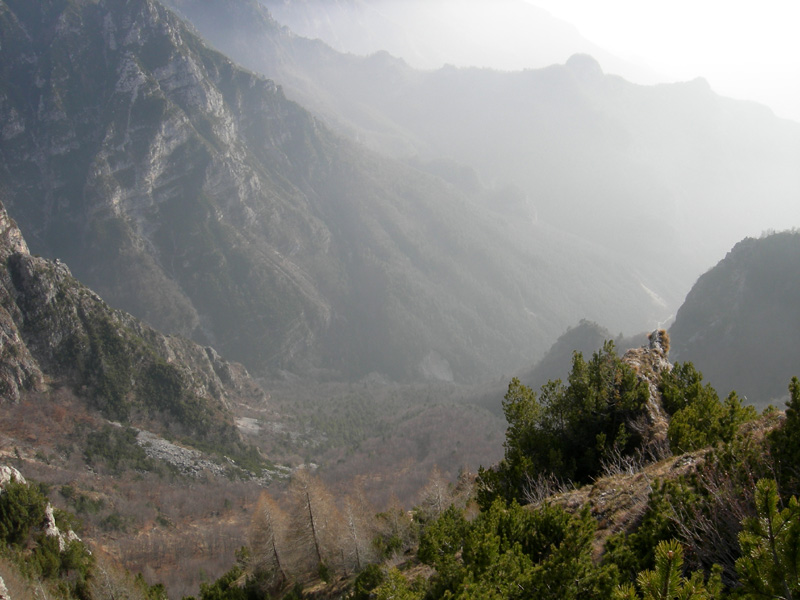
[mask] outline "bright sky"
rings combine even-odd
[[[706,78],[714,90],[722,95],[765,103],[779,116],[800,121],[800,0],[527,0],[531,3],[576,26],[584,37],[622,58],[649,66],[664,76],[664,81],[693,79],[699,76]]]

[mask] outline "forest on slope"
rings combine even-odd
[[[343,500],[344,512],[336,513],[329,495],[300,473],[285,514],[268,494],[261,495],[247,551],[229,574],[201,590],[201,598],[326,597],[371,598],[687,598],[698,599],[792,597],[800,591],[796,567],[800,527],[797,426],[800,412],[800,381],[793,377],[786,417],[772,408],[760,415],[731,392],[723,401],[690,363],[668,363],[669,339],[665,332],[654,332],[649,346],[632,350],[619,357],[610,341],[588,361],[576,353],[567,382],[549,382],[538,394],[513,379],[503,405],[508,424],[504,459],[494,467],[480,471],[472,489],[467,478],[452,487],[432,477],[411,517],[391,510],[380,514],[371,526],[352,498]],[[339,526],[336,542],[326,536]]]

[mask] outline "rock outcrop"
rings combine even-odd
[[[53,506],[47,501],[44,512],[44,520],[39,526],[42,531],[48,536],[56,538],[58,541],[60,551],[64,551],[69,543],[76,540],[81,541],[78,535],[71,529],[65,531],[58,527],[55,517]],[[0,465],[0,496],[5,486],[12,481],[18,483],[27,485],[27,482],[20,472],[13,467],[6,465]],[[4,586],[0,586],[0,598],[2,595]]]
[[[8,291],[13,285],[6,269],[0,269],[0,402],[18,402],[23,391],[43,388],[43,375],[36,360],[32,357],[17,328],[17,322],[21,321],[22,315]],[[28,254],[28,249],[20,231],[3,208],[0,212],[0,261],[5,262],[12,254]]]
[[[26,390],[44,389],[48,381],[68,385],[109,418],[127,420],[134,417],[159,430],[198,437],[224,445],[241,443],[229,409],[236,402],[260,403],[267,397],[242,366],[229,363],[212,350],[176,336],[165,336],[124,312],[112,309],[96,294],[77,281],[64,263],[31,256],[21,234],[0,203],[0,339],[2,346],[0,357],[0,383],[3,399],[17,402]]]
[[[636,373],[638,378],[646,382],[649,389],[649,396],[646,407],[646,423],[635,424],[642,434],[644,439],[644,448],[658,454],[668,449],[667,434],[669,418],[664,410],[661,394],[658,388],[662,374],[671,371],[672,365],[669,360],[670,339],[668,333],[664,330],[660,329],[652,331],[648,336],[648,344],[639,348],[629,349],[622,357],[622,361],[633,369]]]

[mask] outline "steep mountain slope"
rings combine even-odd
[[[660,269],[654,278],[663,284],[652,288],[674,310],[697,276],[742,237],[773,228],[782,229],[800,220],[800,209],[794,200],[800,192],[800,124],[778,119],[765,107],[719,97],[702,79],[671,85],[641,86],[605,74],[598,63],[588,56],[575,56],[559,66],[509,73],[488,70],[447,67],[431,72],[417,71],[383,51],[368,57],[338,54],[320,42],[303,39],[280,27],[255,0],[221,0],[211,3],[188,0],[170,0],[212,43],[242,63],[284,84],[288,95],[325,116],[335,126],[384,151],[427,158],[446,156],[473,167],[484,181],[513,184],[521,190],[527,214],[590,240],[602,247],[627,252],[631,262],[644,272]],[[617,325],[598,319],[615,330]]]
[[[787,396],[787,387],[792,377],[800,374],[800,354],[796,342],[800,331],[800,234],[796,230],[773,234],[757,239],[749,238],[740,242],[714,267],[698,279],[679,311],[670,332],[674,341],[673,352],[676,360],[693,362],[711,384],[723,393],[734,390],[759,407],[771,402],[780,406],[780,399]]]
[[[647,294],[656,276],[615,261],[592,245],[544,226],[514,224],[487,207],[480,193],[466,195],[441,179],[413,167],[379,157],[335,135],[268,81],[240,68],[207,47],[174,15],[154,0],[60,0],[46,5],[7,0],[0,2],[0,116],[4,127],[0,151],[1,191],[11,214],[19,221],[34,252],[66,260],[77,276],[108,300],[165,331],[191,336],[261,374],[286,369],[322,377],[359,377],[377,370],[394,378],[476,379],[534,357],[567,324],[585,316],[618,328],[641,327],[665,310]]]
[[[239,454],[247,450],[234,425],[231,405],[236,402],[263,400],[264,394],[241,367],[224,361],[210,348],[202,348],[184,339],[163,336],[125,313],[111,309],[94,293],[75,280],[64,263],[31,256],[19,231],[0,203],[0,319],[4,344],[0,364],[0,387],[3,401],[19,401],[23,393],[65,386],[73,390],[108,418],[138,425],[228,453]]]

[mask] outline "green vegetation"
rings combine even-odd
[[[201,587],[200,600],[300,599],[324,589],[352,600],[403,598],[409,600],[550,598],[555,599],[612,598],[619,600],[707,600],[799,597],[800,504],[792,494],[794,466],[800,443],[794,434],[800,402],[800,381],[792,380],[786,420],[770,410],[759,417],[752,408],[744,408],[733,393],[724,403],[690,363],[678,365],[659,382],[665,410],[671,421],[667,437],[679,456],[609,478],[599,489],[625,488],[633,480],[648,479],[651,466],[665,477],[649,481],[641,496],[615,524],[604,523],[614,508],[543,497],[528,506],[521,505],[537,477],[571,473],[568,483],[579,486],[582,478],[600,478],[603,459],[613,451],[625,457],[637,452],[641,431],[628,426],[641,416],[647,391],[608,342],[588,363],[577,353],[566,385],[551,381],[538,396],[514,379],[503,404],[509,423],[504,461],[494,469],[481,471],[475,492],[461,480],[454,488],[434,473],[420,495],[420,504],[409,514],[397,506],[374,517],[355,494],[339,506],[322,482],[307,473],[296,473],[284,506],[263,493],[251,529],[251,548],[241,554],[239,563],[221,578]],[[578,433],[595,443],[580,445]],[[314,580],[314,593],[305,584]]]
[[[21,573],[31,579],[39,579],[44,581],[64,597],[90,600],[88,584],[93,566],[93,557],[83,543],[76,539],[60,538],[45,531],[46,520],[47,498],[36,486],[19,482],[13,479],[4,484],[0,493],[0,553],[16,564]],[[55,511],[56,525],[63,527],[74,519]],[[62,528],[62,534],[67,532]]]
[[[668,432],[670,446],[675,453],[688,452],[714,445],[720,442],[726,443],[732,441],[740,426],[745,422],[753,419],[758,415],[752,406],[742,406],[741,401],[735,392],[731,392],[722,404],[715,390],[710,384],[702,385],[703,375],[696,370],[692,363],[677,363],[670,372],[663,375],[659,387],[662,394],[664,408],[671,417]]]
[[[716,571],[706,586],[702,572],[693,572],[687,580],[683,573],[683,547],[676,541],[660,541],[655,551],[655,570],[645,570],[638,574],[636,585],[641,594],[637,594],[633,585],[626,584],[618,589],[614,596],[615,600],[711,600],[720,597],[722,586],[720,574]]]
[[[503,403],[504,412],[509,425],[505,445],[505,457],[497,467],[481,470],[479,500],[482,508],[487,508],[496,497],[520,501],[525,500],[525,487],[541,473],[552,474],[564,479],[584,483],[599,475],[603,461],[615,455],[630,455],[639,447],[641,437],[628,426],[634,418],[642,413],[649,394],[646,382],[639,380],[633,370],[618,358],[612,341],[606,343],[602,349],[587,363],[579,352],[574,355],[572,369],[565,387],[560,381],[550,382],[542,388],[540,397],[516,379],[512,380]]]
[[[800,504],[795,496],[790,499],[786,508],[779,510],[779,499],[776,482],[772,480],[760,480],[756,486],[755,501],[757,515],[745,520],[739,537],[741,556],[736,562],[737,571],[746,597],[761,598],[800,598]]]
[[[794,376],[789,386],[790,398],[787,404],[786,413],[786,419],[784,425],[771,433],[770,438],[771,449],[778,469],[778,478],[784,493],[800,494],[800,380]]]
[[[31,531],[35,526],[39,526],[44,522],[46,502],[44,495],[34,487],[13,480],[3,486],[0,496],[0,541],[11,546],[21,546],[28,538]]]
[[[97,466],[103,464],[112,474],[119,475],[122,471],[127,469],[143,471],[163,472],[163,465],[149,458],[142,447],[136,443],[137,432],[133,429],[106,425],[101,430],[87,432],[85,440],[84,453],[86,462],[90,465]],[[76,511],[79,505],[76,501]]]

